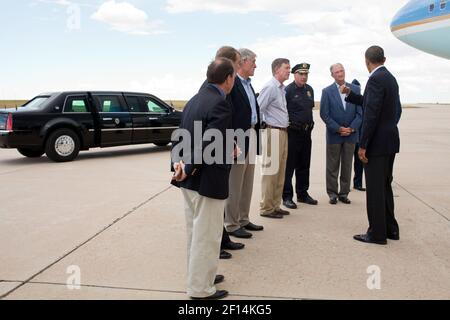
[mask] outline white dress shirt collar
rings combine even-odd
[[[386,67],[383,65],[381,65],[376,68],[370,73],[369,78],[378,70],[381,68]]]

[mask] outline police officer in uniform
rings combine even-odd
[[[297,195],[297,202],[305,203],[311,205],[317,205],[318,201],[314,199],[308,194],[310,174],[311,151],[312,147],[311,133],[314,127],[313,115],[314,101],[314,92],[312,87],[307,84],[310,64],[302,63],[295,66],[292,70],[295,78],[294,82],[286,87],[286,93],[287,107],[289,115],[288,142],[288,155],[283,194],[283,205],[291,209],[296,209],[297,205],[293,200],[294,193],[292,183],[292,178],[295,171],[296,183],[295,187]]]

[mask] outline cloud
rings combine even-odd
[[[165,32],[160,28],[163,22],[159,20],[152,21],[151,22],[146,12],[137,8],[128,2],[116,2],[115,0],[111,0],[103,3],[91,17],[93,19],[107,24],[114,30],[130,34],[139,35],[147,35],[160,34]]]
[[[246,0],[240,1],[210,0],[206,2],[199,0],[167,0],[166,10],[170,13],[185,13],[199,11],[207,11],[217,14],[263,12],[270,13],[279,18],[289,32],[280,33],[278,25],[276,33],[261,35],[261,37],[241,44],[253,50],[258,56],[258,67],[254,80],[255,89],[259,89],[271,77],[270,66],[273,59],[280,57],[290,58],[292,64],[307,62],[312,64],[310,83],[315,89],[316,99],[320,98],[322,89],[332,83],[328,67],[335,62],[341,62],[346,66],[348,81],[357,77],[364,86],[369,76],[364,63],[364,52],[370,46],[375,44],[380,45],[386,50],[387,66],[396,76],[400,86],[403,100],[407,102],[416,102],[437,101],[436,95],[444,102],[450,100],[450,95],[446,90],[450,80],[435,75],[450,73],[450,67],[445,60],[423,53],[402,43],[393,36],[390,30],[390,21],[396,13],[408,0],[395,1],[387,0],[366,1],[354,0],[331,0],[327,1],[307,0],[297,1],[289,0]],[[275,20],[266,20],[272,25],[279,22]]]
[[[265,10],[256,5],[252,3],[256,1],[248,0],[217,0],[213,1],[191,0],[186,1],[184,0],[168,0],[167,3],[166,10],[170,13],[182,13],[200,11],[206,11],[216,13],[247,13],[251,11],[258,11]]]
[[[38,0],[38,2],[45,3],[60,5],[64,6],[68,6],[72,4],[72,2],[67,0]]]

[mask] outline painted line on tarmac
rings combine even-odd
[[[450,222],[450,218],[449,218],[444,214],[439,211],[431,205],[426,202],[418,196],[413,193],[397,182],[394,183],[410,195],[429,208],[446,220],[448,222]]]
[[[109,289],[113,290],[132,291],[148,292],[157,293],[169,293],[186,295],[186,291],[171,290],[153,289],[126,287],[106,286],[102,285],[82,284],[79,286],[82,288]],[[294,300],[313,300],[309,299],[294,297],[272,296],[258,295],[236,294],[229,293],[229,296],[248,298],[271,299]],[[26,284],[46,285],[61,286],[67,287],[67,283],[30,281]],[[6,281],[9,282],[14,282],[12,281]]]
[[[91,237],[64,255],[29,278],[16,287],[4,294],[0,296],[0,300],[5,298],[12,293],[31,281],[35,278],[55,265],[67,257],[96,238],[104,232],[119,222],[135,212],[139,209],[147,204],[151,201],[172,188],[172,186],[170,186],[156,194],[130,210],[121,217],[118,218]]]

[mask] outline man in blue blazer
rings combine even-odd
[[[322,94],[320,114],[322,119],[325,123],[327,128],[326,174],[327,193],[330,199],[330,204],[336,205],[338,200],[346,204],[350,204],[352,202],[347,198],[350,191],[353,154],[359,138],[359,131],[362,121],[362,107],[345,101],[346,95],[340,92],[340,86],[346,85],[351,88],[353,92],[360,93],[359,87],[352,84],[346,84],[345,79],[345,70],[342,64],[338,63],[331,66],[330,70],[335,82],[331,85],[323,90]],[[338,184],[339,168],[340,170],[340,191]]]

